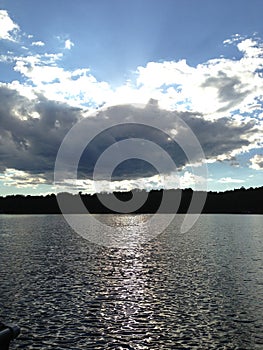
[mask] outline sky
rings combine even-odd
[[[263,162],[263,4],[262,0],[132,0],[87,0],[38,2],[31,0],[0,0],[0,195],[17,194],[43,194],[61,191],[81,191],[90,193],[117,190],[173,188],[189,188],[222,191],[237,188],[262,186]],[[54,170],[60,171],[59,181],[54,181]],[[97,164],[101,157],[105,160],[99,168]],[[174,168],[169,162],[168,158],[174,160]],[[73,171],[73,163],[78,167]]]

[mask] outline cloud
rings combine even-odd
[[[64,48],[70,50],[73,46],[74,48],[74,43],[69,39],[68,38],[65,42],[65,44]]]
[[[105,102],[105,99],[110,100],[109,96],[113,96],[113,92],[110,86],[107,82],[99,81],[90,73],[89,69],[78,69],[71,71],[66,70],[58,65],[63,56],[62,52],[56,54],[41,54],[19,57],[12,57],[8,59],[14,61],[14,70],[22,75],[28,81],[24,88],[27,89],[29,85],[34,86],[34,91],[43,94],[46,98],[63,102],[65,102],[74,106],[93,105],[95,108]]]
[[[229,177],[224,177],[222,178],[221,178],[217,181],[220,183],[228,184],[229,183],[244,183],[245,181],[241,179],[237,179]]]
[[[73,125],[85,118],[85,127],[75,140],[85,138],[86,130],[95,136],[100,130],[104,132],[94,139],[82,156],[79,169],[79,187],[92,188],[91,176],[97,160],[102,152],[115,143],[127,138],[134,137],[149,139],[171,155],[180,171],[180,186],[189,187],[191,183],[203,182],[202,178],[196,177],[185,169],[189,168],[187,157],[178,146],[173,144],[166,134],[145,127],[140,129],[126,125],[105,131],[112,122],[119,124],[126,120],[148,124],[154,117],[161,130],[174,132],[184,140],[185,131],[176,124],[176,118],[180,117],[191,129],[199,140],[206,157],[206,162],[227,161],[236,165],[236,154],[262,147],[263,120],[262,115],[263,77],[263,46],[258,40],[245,38],[235,35],[224,43],[237,46],[241,59],[227,59],[222,57],[201,63],[196,66],[190,66],[186,60],[157,62],[149,62],[144,66],[137,67],[135,78],[114,87],[108,82],[97,79],[89,68],[67,70],[63,64],[65,51],[59,52],[36,54],[29,50],[30,54],[16,55],[9,51],[0,56],[0,61],[11,64],[16,73],[21,75],[21,81],[14,81],[8,84],[0,84],[0,169],[9,183],[18,185],[41,182],[51,183],[56,155],[62,140]],[[163,173],[158,175],[156,170],[146,162],[127,160],[114,171],[114,188],[161,188],[165,176],[165,186],[175,186],[179,179],[169,168],[163,168]],[[5,18],[9,18],[9,26],[0,27],[0,38],[14,41],[14,34],[20,29],[9,17],[6,11],[0,11]],[[262,164],[259,155],[251,159],[252,169],[262,169]],[[69,50],[75,45],[72,41],[59,38],[63,48]],[[140,147],[142,159],[147,158],[149,151],[143,144],[133,146]],[[232,183],[244,181],[227,177],[218,181],[224,183]],[[146,103],[151,100],[147,108],[136,107],[131,103]],[[191,165],[195,166],[200,161],[194,151]],[[99,111],[92,117],[85,113],[87,109]],[[44,46],[42,41],[33,41],[32,46]],[[162,153],[156,150],[155,155],[156,159],[161,159]],[[103,105],[108,107],[102,111],[98,108]],[[103,189],[106,186],[102,179],[100,183]],[[15,174],[13,169],[23,172]]]
[[[258,46],[258,42],[255,40],[253,40],[250,38],[243,40],[237,44],[237,48],[242,52],[243,52],[246,58],[259,58],[261,55],[262,57],[262,46],[260,47]]]
[[[42,41],[35,41],[34,43],[33,41],[31,45],[34,46],[41,46],[39,47],[44,46],[45,46],[45,43]]]
[[[112,87],[107,81],[98,81],[89,68],[66,70],[62,65],[64,57],[62,52],[22,56],[1,55],[0,60],[7,62],[14,61],[14,70],[22,75],[27,81],[27,85],[34,85],[35,90],[42,93],[49,99],[65,102],[74,106],[95,108],[104,104],[109,105],[125,103],[146,103],[151,98],[158,100],[161,107],[169,110],[188,111],[202,114],[206,120],[231,116],[239,114],[239,118],[244,118],[243,114],[254,117],[259,116],[262,109],[263,81],[263,47],[259,41],[235,36],[232,42],[237,48],[242,56],[240,60],[223,58],[213,59],[195,66],[190,66],[186,60],[157,62],[149,62],[144,66],[137,67],[136,80],[126,81],[119,86]],[[73,43],[68,39],[62,42],[70,49]]]
[[[149,125],[150,121],[154,118],[156,127],[168,134],[165,134],[148,127],[136,127],[129,125],[113,128],[109,131],[101,134],[91,143],[90,147],[83,156],[83,162],[87,164],[88,158],[92,170],[101,152],[109,147],[115,142],[117,142],[126,137],[135,137],[150,140],[157,144],[170,155],[175,162],[178,168],[182,168],[187,165],[189,161],[184,153],[178,146],[169,140],[168,135],[171,130],[175,132],[178,141],[186,140],[188,136],[185,130],[178,125],[177,118],[181,118],[189,127],[198,139],[206,157],[209,161],[224,160],[232,160],[235,154],[256,145],[250,139],[258,132],[256,124],[253,120],[246,123],[238,123],[234,120],[227,118],[222,118],[212,121],[204,119],[202,115],[198,115],[188,112],[168,111],[160,108],[154,104],[151,104],[151,109],[147,106],[143,109],[130,105],[121,105],[109,108],[103,111],[98,111],[95,119],[91,121],[87,118],[87,125],[86,129],[95,130],[105,130],[108,126],[108,120],[120,125],[123,121],[128,120]],[[126,172],[126,178],[145,176],[150,176],[154,173],[151,167],[133,162],[126,162],[125,169],[119,169],[120,173],[116,171],[115,176],[124,177]],[[191,163],[198,163],[200,160],[196,151],[192,150]],[[142,145],[141,150],[142,159],[147,159],[146,149]],[[156,158],[161,160],[162,154],[156,151]],[[164,172],[169,173],[170,169],[165,169]],[[93,122],[97,124],[92,127]]]
[[[40,58],[37,54],[36,56],[29,56],[17,59],[14,70],[22,74],[30,80],[31,82],[39,87],[44,83],[51,83],[56,81],[60,79],[67,78],[68,75],[64,72],[63,68],[58,67],[49,65],[43,65],[43,61],[41,62]]]
[[[77,193],[80,191],[86,192],[92,194],[101,192],[105,192],[109,193],[114,192],[124,192],[134,190],[132,189],[144,190],[148,192],[152,190],[168,189],[182,188],[180,189],[192,187],[194,190],[198,183],[205,183],[206,179],[195,175],[187,171],[188,172],[183,173],[179,172],[170,174],[169,175],[157,174],[150,177],[145,178],[141,178],[126,180],[115,180],[111,182],[101,180],[95,182],[89,179],[82,180],[80,179],[72,181],[73,180],[66,180],[58,186],[53,187],[56,192],[70,191]]]
[[[228,44],[231,45],[237,43],[235,42],[240,42],[240,41],[245,39],[245,37],[244,37],[239,34],[235,34],[233,35],[232,35],[230,39],[227,39],[223,41],[223,44],[228,45]]]
[[[0,10],[0,39],[4,40],[15,41],[16,41],[16,37],[17,33],[20,29],[18,25],[10,18],[8,12],[5,10]]]
[[[50,183],[53,175],[54,163],[58,149],[64,137],[69,130],[77,121],[80,115],[79,110],[74,108],[54,101],[50,101],[39,95],[33,100],[27,98],[21,95],[16,91],[2,84],[0,87],[0,169],[1,173],[7,169],[15,169],[37,176],[45,177],[46,181]]]
[[[9,168],[2,173],[4,174],[0,174],[0,180],[4,181],[4,185],[7,186],[14,186],[18,188],[37,188],[37,186],[45,183],[47,181],[43,178],[20,170]]]
[[[249,39],[242,40],[239,36],[234,44],[243,56],[240,60],[223,58],[213,59],[207,61],[194,67],[190,66],[185,60],[157,62],[150,62],[144,67],[138,67],[137,74],[138,74],[137,81],[138,87],[157,91],[166,97],[166,102],[172,108],[176,109],[181,108],[202,113],[209,117],[213,118],[232,113],[239,109],[242,112],[247,111],[251,106],[256,105],[262,100],[263,88],[263,77],[262,73],[263,65],[263,47],[261,43],[255,40]]]
[[[183,175],[179,177],[179,188],[186,188],[193,187],[191,188],[195,189],[196,184],[201,183],[201,184],[206,182],[206,179],[203,177],[195,175],[192,173],[188,171],[186,171]],[[175,188],[175,186],[170,187],[173,188]]]
[[[250,159],[251,165],[250,167],[253,169],[258,170],[263,170],[263,156],[262,154],[258,154],[256,155]]]
[[[187,112],[168,111],[160,108],[153,101],[144,108],[128,104],[105,108],[104,110],[99,110],[92,116],[87,116],[83,110],[60,102],[49,100],[41,94],[36,94],[34,99],[29,99],[7,85],[1,84],[0,89],[0,169],[2,173],[10,169],[15,169],[26,173],[26,178],[44,179],[46,183],[52,183],[54,166],[57,153],[62,141],[73,125],[83,119],[83,124],[72,145],[71,151],[66,155],[65,162],[71,163],[71,157],[76,157],[74,146],[78,147],[79,140],[87,137],[88,133],[95,137],[84,152],[79,165],[79,180],[91,179],[95,164],[102,152],[117,142],[116,152],[125,153],[125,149],[118,146],[118,142],[128,138],[140,138],[141,142],[134,145],[133,151],[137,151],[141,159],[147,159],[152,156],[163,166],[161,176],[171,176],[172,169],[168,167],[161,161],[163,156],[162,151],[167,152],[175,162],[178,169],[184,169],[188,162],[187,157],[178,145],[170,140],[166,133],[173,131],[177,136],[179,140],[184,140],[187,135],[184,129],[176,122],[179,116],[193,131],[201,144],[208,160],[223,159],[232,159],[232,152],[239,152],[244,147],[251,146],[249,140],[251,134],[257,132],[255,123],[251,122],[244,124],[222,118],[214,121],[205,120],[202,116]],[[144,181],[147,186],[160,186],[154,177],[158,175],[156,170],[146,162],[129,159],[114,170],[114,177],[115,181],[133,181],[139,185]],[[145,146],[143,140],[148,140],[160,146],[160,150],[155,150],[153,156],[150,149]],[[193,182],[192,174],[186,172],[182,179],[181,185],[186,187],[190,180]],[[145,127],[137,125],[121,125],[124,121],[144,123]],[[147,126],[152,119],[155,118],[155,124],[162,132]],[[198,154],[192,149],[192,162],[199,162]],[[117,127],[108,129],[111,123],[115,123]],[[111,157],[103,170],[111,165]],[[103,180],[103,172],[100,176]]]

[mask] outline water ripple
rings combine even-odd
[[[0,296],[1,319],[21,325],[21,336],[13,342],[11,349],[69,349],[73,350],[90,349],[230,349],[263,349],[263,316],[262,229],[263,218],[250,216],[203,215],[192,231],[185,235],[179,234],[181,216],[160,236],[151,242],[125,250],[95,246],[72,232],[60,216],[0,216],[0,273],[1,277]],[[122,217],[109,215],[106,219],[113,224],[121,225]],[[136,216],[132,216],[133,226]]]

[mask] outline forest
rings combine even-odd
[[[202,209],[202,213],[219,213],[242,214],[263,214],[263,187],[245,189],[245,187],[240,188],[223,192],[207,192],[194,191],[191,189],[178,190],[153,190],[148,193],[144,191],[135,190],[128,192],[116,192],[109,194],[100,194],[100,199],[97,194],[92,195],[80,193],[76,194],[66,193],[50,194],[43,196],[17,195],[9,195],[4,197],[0,197],[0,214],[60,214],[61,210],[58,202],[62,204],[64,213],[81,214],[88,212],[94,214],[123,213],[123,211],[102,203],[113,203],[116,198],[119,200],[119,208],[124,207],[135,194],[143,204],[138,208],[129,212],[136,214],[143,213],[156,213],[157,211],[161,213],[184,213],[189,212],[193,213],[201,211],[199,207],[189,207],[194,193],[197,200],[200,198],[200,204],[205,195],[206,197],[205,203]],[[160,206],[164,198],[166,206]]]

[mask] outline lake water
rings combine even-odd
[[[230,349],[263,349],[263,215],[202,215],[192,229],[186,234],[180,233],[179,227],[184,215],[178,215],[173,223],[160,235],[147,243],[125,249],[105,247],[93,244],[79,236],[71,229],[60,215],[14,216],[0,215],[0,320],[17,324],[21,327],[21,335],[13,343],[11,349],[69,349],[73,350],[84,349]],[[148,218],[144,215],[108,215],[101,218],[115,225],[131,225],[131,231],[136,221]]]

